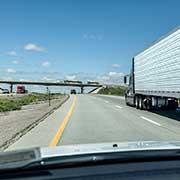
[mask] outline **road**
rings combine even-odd
[[[180,140],[180,111],[168,112],[164,111],[154,112],[142,111],[125,105],[124,97],[107,96],[99,95],[86,95],[72,95],[69,100],[46,119],[12,145],[10,146],[8,150],[31,147],[35,147],[39,146],[43,147],[52,146],[50,147],[57,146],[75,144],[99,143],[106,142],[113,142],[136,141],[176,141]]]

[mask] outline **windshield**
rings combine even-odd
[[[137,147],[127,143],[134,143],[143,148],[149,142],[155,142],[158,147],[163,147],[163,142],[180,141],[180,113],[179,109],[180,87],[180,30],[178,26],[180,15],[179,10],[180,2],[175,0],[138,1],[130,0],[126,1],[110,0],[99,1],[91,0],[60,0],[33,0],[29,1],[17,0],[2,0],[0,7],[0,128],[0,151],[6,151],[38,147],[42,148],[85,145],[85,149],[90,151],[92,146],[100,148],[102,144],[109,143],[116,148],[120,142],[125,149]]]

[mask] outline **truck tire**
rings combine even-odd
[[[139,109],[139,97],[137,96],[135,96],[135,105],[136,109]]]
[[[149,99],[147,101],[147,110],[152,110],[152,101],[153,100]]]
[[[143,100],[142,96],[139,96],[139,109],[142,110],[144,109]]]
[[[171,110],[176,110],[178,107],[178,101],[169,101],[168,104],[168,109]]]
[[[175,111],[178,107],[178,102],[179,101],[175,102],[174,107],[174,109]]]

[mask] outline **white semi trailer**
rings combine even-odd
[[[126,104],[135,106],[136,108],[143,109],[156,109],[161,108],[172,109],[176,109],[178,106],[178,100],[180,97],[180,28],[178,28],[171,32],[150,46],[146,49],[134,56],[132,60],[132,67],[130,75],[127,89],[125,95]],[[125,75],[124,81],[127,83],[127,79]]]

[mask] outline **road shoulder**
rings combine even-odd
[[[7,150],[14,150],[27,148],[38,147],[45,147],[49,146],[53,138],[62,122],[67,113],[70,106],[74,97],[70,96],[69,100],[64,103],[61,107],[56,110],[42,122],[26,134],[20,138],[20,139],[10,146],[9,146]]]

